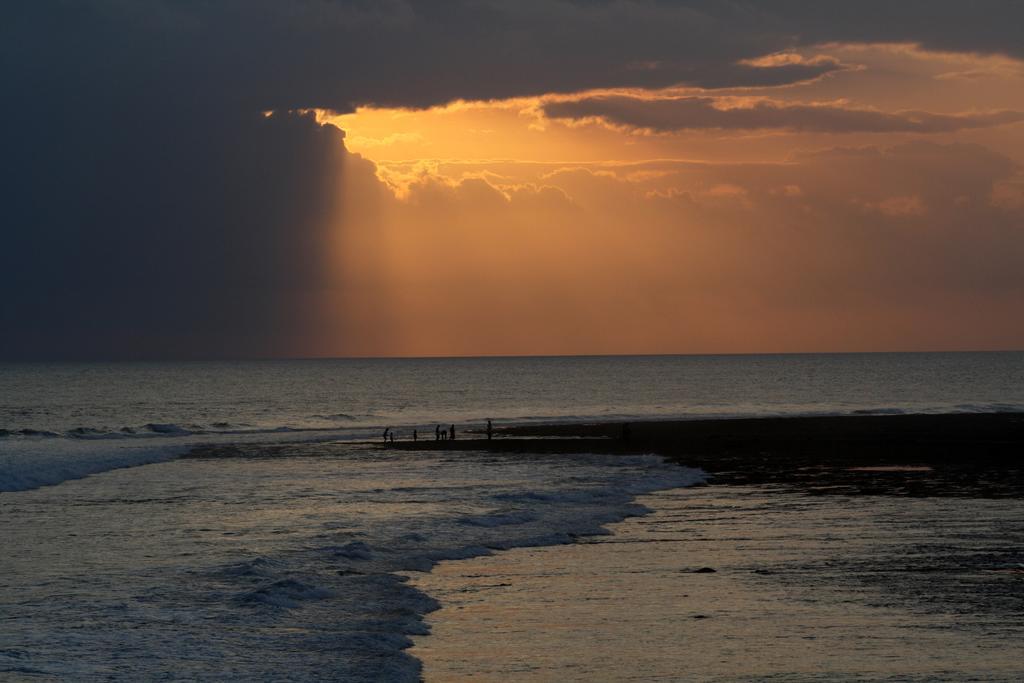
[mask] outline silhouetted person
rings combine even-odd
[[[631,428],[629,423],[624,423],[622,427],[622,437],[621,435],[622,440],[628,442],[631,436]]]
[[[382,435],[384,443],[387,443],[390,431],[390,427],[386,427]]]
[[[488,418],[486,430],[487,440],[492,440],[493,432],[492,421]]]
[[[453,423],[450,427],[450,432],[449,430],[450,435],[450,439],[453,440],[455,439],[455,428]]]
[[[395,440],[394,436],[394,432],[390,432],[389,437],[390,442],[393,444]]]
[[[440,425],[435,426],[435,440],[440,441],[441,439],[441,434]]]
[[[413,431],[413,440],[414,442],[418,441],[418,431],[419,430],[415,429]]]

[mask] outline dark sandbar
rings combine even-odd
[[[712,420],[632,422],[628,441],[622,439],[623,423],[559,424],[500,428],[491,442],[470,432],[453,441],[397,442],[391,447],[418,450],[487,450],[499,452],[602,453],[656,453],[711,473],[715,485],[772,484],[817,494],[862,494],[1001,498],[1024,496],[1024,414],[1018,413],[800,417]]]

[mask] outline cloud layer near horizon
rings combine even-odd
[[[190,4],[161,0],[6,3],[0,11],[0,73],[4,249],[0,258],[1,315],[12,323],[0,337],[0,358],[261,356],[374,352],[371,341],[388,339],[386,316],[363,315],[386,303],[375,293],[401,287],[369,277],[358,264],[383,262],[402,246],[400,225],[427,226],[444,245],[446,226],[489,220],[474,207],[492,197],[493,184],[434,185],[435,203],[423,203],[426,186],[401,203],[376,178],[374,165],[345,149],[342,133],[296,111],[311,108],[350,111],[359,104],[423,107],[452,101],[580,92],[597,88],[766,88],[831,78],[848,69],[837,60],[759,61],[765,55],[830,41],[910,41],[935,49],[1024,56],[1019,30],[1024,4],[997,0],[830,3],[827,11],[815,2],[496,1],[226,0]],[[533,220],[567,251],[537,277],[571,309],[587,299],[586,288],[558,275],[557,267],[610,241],[588,242],[586,225],[614,228],[579,214],[596,211],[566,177],[556,190],[501,190],[493,211],[497,244],[517,243],[497,227],[514,231]],[[1010,114],[903,113],[879,114],[862,125],[948,130],[1009,121]],[[855,201],[852,193],[833,207],[900,220],[923,220],[932,205],[925,190]],[[717,201],[750,201],[761,195],[736,180],[672,187]],[[696,219],[669,187],[658,187],[618,229],[641,222],[660,191],[682,227]],[[933,191],[973,197],[996,181],[932,169],[936,189],[944,178],[975,188]],[[955,215],[1004,227],[998,254],[1016,254],[1006,213]],[[1012,205],[1017,195],[1007,170],[999,180],[1003,205]],[[445,315],[468,325],[477,307],[468,303]],[[809,122],[822,113],[791,104],[778,107]],[[488,274],[470,269],[458,282],[464,292]],[[363,251],[380,242],[367,226],[395,238],[378,253]],[[800,124],[833,131],[844,113],[836,110],[829,121]],[[529,328],[529,306],[521,305],[520,329]],[[939,155],[936,163],[960,164],[964,159]],[[647,307],[638,288],[635,309]],[[555,239],[559,227],[576,237]],[[704,117],[719,115],[696,102]]]
[[[951,114],[940,114],[921,111],[899,111],[890,113],[869,109],[827,104],[790,104],[783,102],[760,101],[738,106],[723,106],[713,97],[677,97],[661,98],[618,96],[599,96],[549,102],[543,105],[544,115],[556,119],[599,119],[608,123],[659,132],[708,129],[737,130],[773,129],[804,132],[845,133],[858,132],[881,133],[940,133],[1002,125],[1024,121],[1024,112],[1009,111]]]

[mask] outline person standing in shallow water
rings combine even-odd
[[[384,443],[387,443],[390,431],[390,427],[386,427],[382,435]]]
[[[492,440],[493,432],[492,421],[488,418],[487,423],[486,432],[487,440]]]
[[[435,440],[440,442],[441,438],[441,433],[440,426],[438,423],[435,428]]]
[[[449,431],[450,437],[448,437],[452,440],[456,439],[455,438],[455,428],[454,424],[452,424]]]
[[[419,430],[415,429],[413,431],[413,441],[416,442],[418,441],[418,431]]]

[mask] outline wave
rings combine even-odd
[[[355,421],[361,419],[377,417],[373,414],[361,416],[357,416],[344,413],[335,413],[333,414],[317,414],[310,416],[316,419],[327,420]]]
[[[32,489],[119,468],[160,462],[185,453],[197,446],[219,446],[256,441],[309,442],[336,440],[375,440],[380,437],[376,426],[254,426],[250,424],[218,421],[208,424],[153,422],[114,429],[83,425],[62,431],[40,428],[0,429],[0,492]],[[652,415],[648,414],[563,415],[555,417],[519,417],[494,420],[500,425],[584,423],[608,420],[654,421],[851,415],[855,416],[954,413],[1024,412],[1024,405],[1009,403],[962,403],[949,406],[888,407],[883,406],[830,411],[729,412]],[[362,417],[338,413],[328,417],[339,419],[344,415],[358,420]],[[494,520],[475,520],[479,524],[495,524]],[[399,430],[409,432],[413,426],[398,426]]]
[[[339,547],[328,547],[324,549],[337,558],[353,560],[370,560],[373,556],[372,548],[367,543],[360,541],[354,541]]]
[[[536,516],[531,512],[523,510],[513,510],[506,512],[500,511],[492,514],[476,516],[464,517],[457,521],[461,524],[483,527],[492,527],[521,524],[536,520]]]
[[[950,412],[965,413],[983,413],[1024,412],[1024,406],[1008,403],[1000,403],[967,404],[959,404],[953,407],[954,409]]]
[[[256,425],[240,422],[217,421],[208,424],[194,423],[154,422],[116,427],[82,425],[63,429],[55,427],[0,428],[0,441],[63,438],[77,440],[114,440],[236,435],[243,436],[266,434],[312,434],[350,431],[357,438],[378,436],[377,432],[388,423],[401,430],[409,431],[414,427],[428,431],[434,427],[434,421],[411,421],[368,413],[364,414],[333,413],[310,415],[308,420],[334,422],[331,424],[284,424]],[[856,407],[820,410],[797,406],[775,410],[760,409],[707,411],[704,407],[669,409],[654,408],[628,412],[614,412],[606,410],[575,414],[521,415],[492,418],[494,425],[502,426],[592,423],[606,421],[668,421],[860,415],[889,415],[954,413],[1024,413],[1024,404],[1001,402],[930,405]],[[453,421],[478,427],[484,424],[487,418],[463,416]],[[375,419],[379,424],[367,422]]]
[[[634,500],[635,494],[703,481],[702,473],[671,465],[656,457],[552,456],[463,454],[452,459],[353,448],[330,462],[334,477],[310,481],[324,463],[298,462],[295,467],[262,469],[263,460],[232,465],[267,475],[269,494],[256,502],[247,527],[254,534],[240,543],[216,543],[222,531],[240,529],[231,515],[221,523],[201,512],[183,521],[166,513],[164,496],[132,502],[136,519],[126,540],[157,534],[142,551],[155,558],[152,566],[127,566],[117,557],[77,572],[94,581],[88,600],[56,600],[55,619],[27,607],[21,613],[40,636],[32,640],[31,659],[15,661],[0,651],[0,670],[46,661],[55,679],[89,679],[111,674],[105,669],[112,653],[121,653],[116,679],[208,678],[226,656],[231,660],[230,678],[244,681],[272,678],[417,681],[421,676],[420,664],[406,651],[415,636],[429,632],[423,616],[441,605],[414,586],[403,572],[431,570],[438,562],[490,554],[500,549],[566,543],[586,534],[607,533],[602,525],[647,511]],[[249,501],[252,482],[233,474],[196,494],[201,502]],[[130,483],[130,489],[146,497],[153,493],[147,486],[175,481],[192,492],[193,482],[162,476]],[[162,546],[159,533],[200,532],[192,544]],[[78,441],[78,457],[98,457],[102,442]],[[278,514],[281,509],[301,510],[301,519]],[[84,618],[96,627],[82,631],[73,627]],[[83,533],[72,548],[96,541]],[[111,514],[104,523],[119,530],[121,524]],[[410,496],[410,482],[421,484],[418,495]],[[139,448],[138,444],[116,444],[126,452]],[[79,520],[92,529],[93,513]],[[65,510],[73,520],[81,513]]]
[[[429,471],[433,476],[444,477],[443,471],[453,469],[453,478],[477,477],[473,486],[432,488],[425,493],[444,506],[435,515],[408,515],[408,487],[380,488],[378,504],[398,510],[374,525],[342,528],[310,539],[299,549],[273,557],[258,557],[208,570],[224,602],[251,612],[246,620],[325,619],[336,636],[334,650],[345,663],[339,677],[349,680],[382,680],[381,666],[389,666],[386,680],[420,681],[420,663],[403,651],[412,645],[411,636],[430,633],[423,616],[441,606],[435,599],[410,585],[407,572],[428,572],[441,561],[463,560],[509,549],[574,543],[579,537],[610,533],[606,525],[650,511],[636,502],[636,495],[703,483],[707,476],[701,471],[674,465],[657,456],[583,455],[536,457],[525,475],[516,473],[505,479],[507,467],[519,472],[524,456],[490,458],[484,475],[464,458],[441,466],[412,457],[399,467]],[[324,627],[315,622],[309,633],[320,633]],[[465,515],[467,506],[479,512]]]
[[[9,429],[0,429],[0,438],[14,436],[45,438],[56,438],[62,436],[59,433],[46,430],[42,430],[25,428],[26,429],[7,430]]]
[[[116,469],[156,463],[174,459],[188,450],[188,445],[166,445],[148,448],[113,448],[93,443],[86,443],[73,447],[69,444],[62,448],[33,448],[23,443],[19,449],[0,449],[0,492],[22,491],[60,483]]]
[[[182,430],[168,427],[162,431],[151,431],[147,438],[135,439],[124,437],[111,439],[82,430],[75,433],[81,436],[68,437],[54,436],[0,439],[0,492],[23,491],[56,484],[116,469],[159,463],[184,456],[199,447],[217,447],[232,451],[234,445],[258,443],[312,443],[337,440],[351,440],[370,437],[369,433],[340,433],[336,430],[310,430],[305,433],[285,428],[239,432],[199,433],[184,434]]]
[[[184,435],[189,435],[194,433],[192,430],[172,423],[165,424],[151,423],[147,423],[144,427],[151,432],[163,435],[171,435],[175,436]]]
[[[210,435],[248,435],[310,432],[311,433],[338,431],[339,427],[335,426],[321,427],[296,427],[287,425],[256,427],[250,425],[216,422],[209,425],[164,423],[148,423],[138,426],[124,426],[115,429],[102,427],[80,426],[62,431],[26,428],[18,429],[0,429],[0,439],[12,439],[20,437],[26,439],[40,439],[61,438],[77,440],[109,440],[142,439],[158,437],[180,437]]]
[[[282,608],[295,608],[300,606],[302,602],[313,600],[322,600],[332,597],[333,593],[329,590],[318,586],[293,579],[282,579],[247,593],[240,597],[241,602],[256,602]]]

